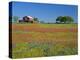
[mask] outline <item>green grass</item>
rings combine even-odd
[[[56,44],[57,45],[53,44],[45,44],[31,43],[19,43],[21,44],[16,44],[16,46],[13,50],[13,58],[20,58],[31,57],[35,57],[48,56],[55,56],[68,55],[73,55],[77,54],[77,48],[66,47],[62,45]]]

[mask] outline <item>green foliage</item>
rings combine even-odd
[[[63,45],[56,44],[56,45],[51,47],[48,54],[51,56],[55,56],[66,55],[72,55],[77,54],[77,48],[74,48],[66,47]]]
[[[48,44],[44,43],[46,44],[32,43],[20,43],[15,45],[17,46],[14,48],[13,49],[12,53],[13,51],[13,58],[20,58],[31,57],[35,57],[48,56],[52,56],[65,55],[77,54],[78,52],[77,53],[77,48],[65,47],[64,45],[58,44]]]
[[[57,16],[56,23],[71,23],[75,20],[71,17],[69,16],[59,16],[58,18]]]
[[[33,17],[35,18],[32,20],[39,22],[38,18]]]
[[[12,18],[12,22],[17,23],[19,18],[18,16],[13,16]]]
[[[70,23],[74,21],[74,19],[72,17],[68,16],[66,16],[67,21],[68,19],[68,24],[70,21]]]

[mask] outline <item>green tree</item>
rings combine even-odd
[[[17,23],[19,18],[18,16],[13,16],[12,18],[12,22]]]
[[[60,19],[61,23],[66,23],[68,21],[66,16],[63,16],[61,20]]]
[[[59,16],[58,18],[57,16],[56,23],[61,23],[62,17],[63,16]]]
[[[56,23],[71,23],[75,20],[71,17],[69,16],[59,16],[58,18],[57,16]]]
[[[33,20],[39,22],[38,18],[33,18]]]
[[[67,23],[71,23],[75,21],[74,20],[72,17],[68,16],[66,16],[67,20],[68,20]]]

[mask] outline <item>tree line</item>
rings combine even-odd
[[[59,16],[56,18],[56,22],[54,23],[59,24],[64,24],[73,23],[74,21],[74,19],[70,16]],[[18,22],[19,18],[18,16],[11,16],[13,17],[9,20],[13,20],[11,21],[15,23]],[[45,23],[45,21],[38,21],[40,20],[36,17],[34,17],[33,20],[38,22],[41,23]],[[49,22],[46,23],[51,24]]]

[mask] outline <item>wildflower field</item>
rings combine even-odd
[[[78,38],[77,35],[78,37],[77,24],[28,24],[24,23],[26,24],[20,23],[16,23],[18,24],[12,24],[12,58],[18,58],[33,57],[38,57],[51,56],[55,56],[70,55],[74,55],[78,53],[77,49],[78,41],[77,43]]]

